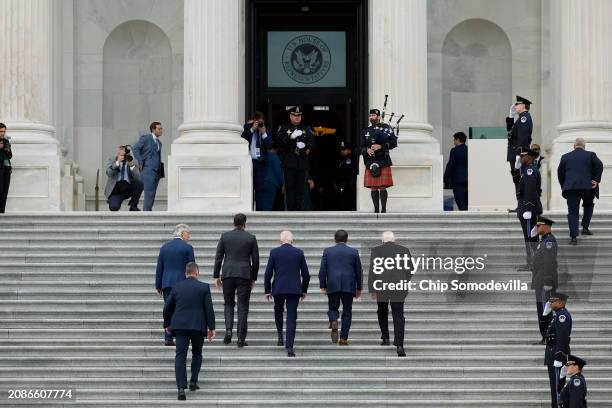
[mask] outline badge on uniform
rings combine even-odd
[[[573,380],[574,387],[575,386],[580,386],[581,384],[581,383],[580,379],[577,378]]]
[[[564,323],[566,319],[566,316],[564,315],[560,315],[559,317],[559,321],[560,323]]]
[[[349,157],[348,160],[347,158],[345,162],[348,166],[349,165],[353,162],[352,161]]]
[[[553,245],[553,243],[549,241],[549,242],[546,243],[546,248],[548,249],[552,249]]]
[[[525,116],[524,115],[521,119],[521,122],[524,123],[527,121],[527,117]]]
[[[527,169],[527,175],[531,176],[533,173],[533,169],[529,168],[531,169]]]

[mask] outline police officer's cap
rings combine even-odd
[[[375,108],[371,109],[370,108],[369,114],[375,114],[379,116],[380,116],[380,110]]]
[[[340,150],[351,149],[352,149],[352,144],[350,142],[346,141],[341,141],[340,146]]]
[[[580,370],[581,369],[587,364],[586,361],[581,358],[577,356],[571,355],[570,354],[567,358],[566,366],[567,365],[571,365],[575,364],[579,366]]]
[[[523,151],[520,153],[521,156],[528,155],[533,157],[536,158],[539,156],[539,152],[536,151],[532,149],[528,149]]]
[[[549,295],[549,299],[548,299],[550,302],[558,300],[566,301],[567,300],[569,296],[565,294],[558,292],[554,292]]]
[[[289,113],[292,115],[297,116],[301,116],[303,112],[301,107],[299,106],[294,106],[289,109]]]
[[[548,218],[541,216],[539,216],[537,220],[537,225],[544,225],[553,226],[551,225],[555,222],[554,221]]]
[[[525,98],[518,95],[516,97],[516,104],[522,103],[526,105],[531,105],[532,103],[532,102]]]

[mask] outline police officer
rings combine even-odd
[[[546,339],[545,359],[544,363],[548,368],[551,396],[551,404],[552,408],[557,408],[558,396],[561,386],[564,382],[564,378],[560,378],[560,372],[563,365],[563,359],[570,354],[570,339],[572,327],[572,318],[569,312],[565,307],[568,296],[561,293],[555,293],[550,295],[548,300],[553,311],[554,316],[549,325],[545,335]]]
[[[338,196],[338,209],[342,211],[354,211],[356,208],[356,180],[358,172],[358,160],[353,156],[352,145],[348,142],[342,141],[340,144],[340,157],[337,165],[335,177],[335,186]]]
[[[369,118],[370,126],[362,131],[362,141],[361,152],[363,156],[365,168],[364,183],[364,187],[371,189],[371,195],[374,206],[375,213],[379,213],[382,206],[382,213],[386,212],[387,199],[388,195],[386,189],[393,186],[393,181],[391,169],[392,162],[388,151],[397,146],[397,138],[389,124],[381,122],[380,110],[372,108],[369,112]]]
[[[586,361],[576,356],[569,355],[566,364],[567,373],[570,377],[560,394],[560,399],[559,408],[587,408],[587,402],[586,398],[587,392],[587,386],[586,381],[582,373],[582,369],[586,365]]]
[[[519,267],[519,270],[533,270],[533,253],[535,242],[537,242],[537,237],[531,233],[538,215],[542,214],[542,205],[540,200],[541,190],[541,177],[538,168],[534,165],[533,160],[537,157],[537,153],[530,149],[521,153],[521,176],[518,187],[517,194],[518,205],[517,210],[517,217],[519,218],[523,232],[525,243],[527,265]]]
[[[300,211],[303,209],[304,193],[309,155],[313,147],[314,142],[311,128],[309,126],[302,124],[302,112],[301,107],[297,106],[290,109],[290,123],[282,125],[277,129],[276,140],[282,164],[285,185],[286,205],[286,209],[290,211]]]
[[[552,317],[551,313],[544,314],[544,305],[548,298],[549,294],[555,291],[558,285],[557,256],[558,245],[556,239],[551,231],[551,227],[554,222],[548,218],[540,216],[537,220],[537,230],[540,240],[536,248],[534,255],[532,278],[531,286],[535,291],[536,303],[540,334],[542,339],[539,344],[545,344],[545,337],[546,331]]]
[[[521,153],[528,150],[531,143],[532,137],[533,122],[529,111],[531,102],[527,99],[517,95],[516,100],[510,111],[510,115],[506,119],[506,123],[508,134],[507,161],[509,162],[510,170],[516,190],[520,180],[520,171],[516,168],[518,164],[517,156]]]

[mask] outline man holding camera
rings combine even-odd
[[[267,133],[264,116],[262,112],[255,112],[252,117],[244,126],[243,132],[241,136],[249,143],[249,152],[252,158],[253,170],[253,185],[255,193],[256,210],[261,211],[263,208],[264,181],[267,171],[267,154],[272,144],[272,138]]]
[[[304,207],[304,189],[307,178],[309,156],[314,144],[314,140],[310,126],[302,124],[302,112],[301,107],[297,106],[290,109],[290,123],[282,125],[278,129],[276,137],[276,142],[278,146],[282,164],[285,184],[286,202],[286,210],[291,211],[302,211]]]
[[[0,122],[0,213],[4,213],[8,194],[12,169],[11,163],[12,153],[10,141],[6,134],[6,125]]]
[[[130,198],[129,207],[129,211],[140,211],[137,206],[143,190],[143,185],[140,179],[140,173],[137,161],[133,158],[130,145],[126,146],[120,146],[117,156],[109,160],[106,170],[108,178],[104,193],[108,200],[109,208],[110,211],[118,211],[125,199]]]

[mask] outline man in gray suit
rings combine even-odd
[[[222,287],[224,298],[224,312],[226,332],[224,340],[225,345],[231,343],[234,315],[234,310],[236,295],[238,300],[238,347],[246,347],[247,323],[251,291],[257,278],[259,267],[259,255],[257,241],[255,236],[245,231],[246,221],[246,215],[239,213],[234,216],[234,229],[222,234],[217,247],[213,275],[217,289]]]
[[[137,206],[143,190],[143,185],[140,179],[140,175],[138,163],[130,154],[126,154],[126,146],[119,146],[118,155],[114,158],[110,158],[107,165],[106,172],[108,177],[104,192],[108,202],[110,211],[118,211],[125,199],[130,198],[129,207],[129,211],[140,211]]]
[[[161,160],[162,154],[162,144],[159,138],[163,135],[163,129],[160,122],[152,122],[150,126],[151,133],[142,135],[133,147],[134,154],[140,165],[139,169],[142,174],[142,180],[144,187],[144,211],[151,211],[154,204],[157,189],[160,179],[165,177],[164,170],[164,166]]]

